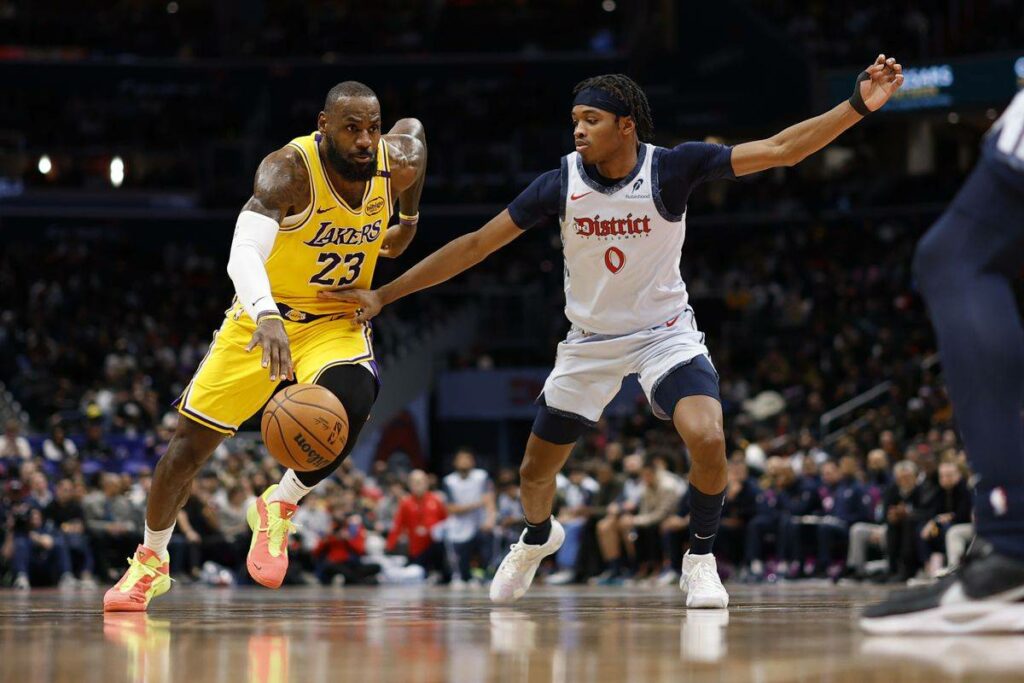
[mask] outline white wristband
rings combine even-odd
[[[277,311],[277,306],[271,294],[271,288],[265,265],[273,247],[279,227],[275,220],[252,211],[247,210],[241,212],[238,218],[229,256],[227,271],[235,287],[236,294],[250,317],[256,321],[260,313],[266,311]]]

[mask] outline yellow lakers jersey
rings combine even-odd
[[[377,152],[377,174],[367,183],[361,205],[357,208],[351,207],[334,188],[324,169],[318,146],[319,132],[293,139],[289,144],[299,150],[309,172],[311,191],[311,203],[302,213],[286,218],[282,223],[266,267],[274,299],[295,309],[313,314],[339,311],[338,303],[316,298],[318,290],[343,288],[370,289],[375,267],[394,205],[390,185],[390,169],[386,142],[381,138]]]

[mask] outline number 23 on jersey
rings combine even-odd
[[[359,277],[363,263],[365,259],[365,254],[361,252],[355,252],[342,255],[334,252],[322,252],[317,259],[317,264],[324,264],[324,267],[310,278],[310,284],[325,286],[344,286],[355,282]],[[342,265],[342,270],[336,273],[338,265]]]

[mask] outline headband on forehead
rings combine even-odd
[[[588,87],[580,91],[574,99],[573,106],[581,105],[590,106],[612,113],[618,116],[630,116],[632,112],[629,106],[615,94],[607,90],[595,87]]]

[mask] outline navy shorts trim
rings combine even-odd
[[[671,420],[676,405],[680,399],[690,396],[699,395],[709,396],[720,402],[719,376],[707,355],[700,354],[674,367],[652,386],[651,398],[656,415],[660,412],[666,416],[662,419]]]
[[[539,408],[532,427],[532,432],[540,438],[555,444],[572,444],[590,428],[596,427],[596,423],[580,415],[548,406],[542,393],[537,402]]]

